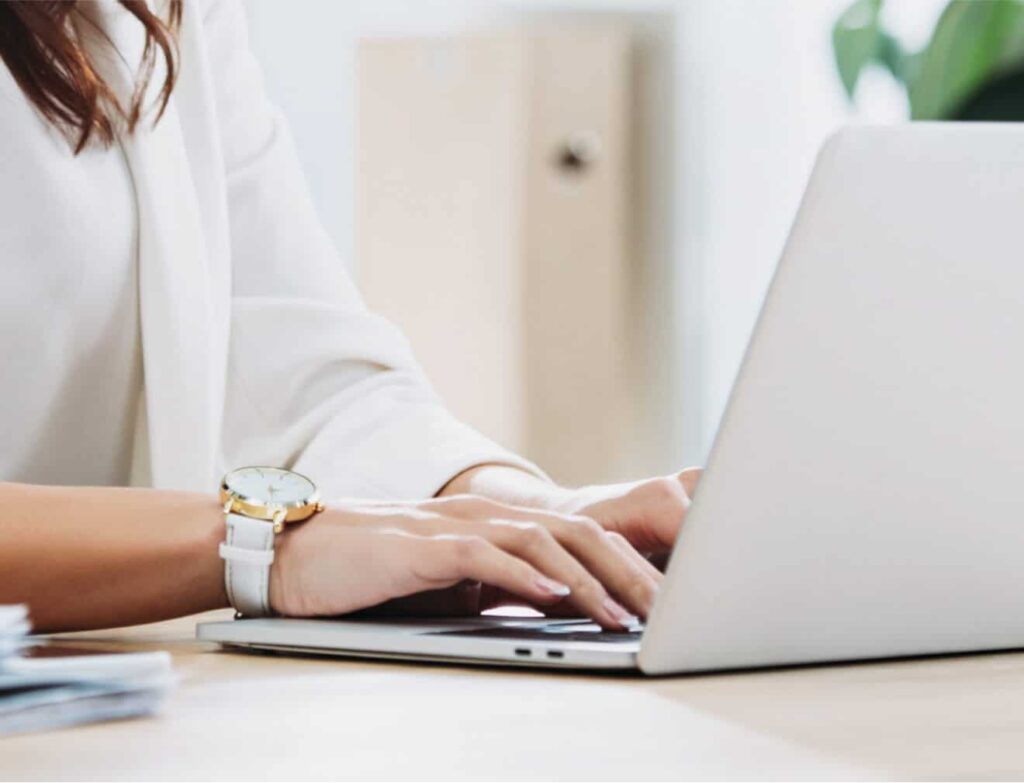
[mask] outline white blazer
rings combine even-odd
[[[267,99],[256,62],[248,47],[243,9],[236,0],[186,3],[180,39],[181,74],[163,119],[151,130],[149,122],[123,144],[138,200],[140,321],[144,375],[144,403],[137,430],[133,483],[212,492],[225,469],[244,464],[288,465],[317,480],[326,496],[429,497],[461,470],[485,462],[503,462],[537,470],[450,416],[415,365],[405,338],[390,323],[367,311],[314,212],[287,129]],[[127,63],[137,63],[143,35],[140,24],[117,8],[101,9],[95,13]],[[113,59],[107,77],[127,80],[131,75]]]

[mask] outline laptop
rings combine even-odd
[[[938,124],[846,128],[829,140],[821,152],[735,384],[699,489],[673,553],[657,603],[642,633],[609,633],[586,621],[488,617],[451,620],[249,619],[199,624],[197,637],[240,648],[328,655],[449,661],[576,669],[635,670],[650,675],[1024,647],[1024,128],[1016,125]]]

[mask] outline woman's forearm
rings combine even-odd
[[[218,556],[218,543],[223,540],[223,517],[214,496],[146,489],[61,487],[0,483],[0,603],[28,603],[34,628],[39,631],[76,630],[150,622],[226,606],[222,560]]]

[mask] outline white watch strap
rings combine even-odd
[[[236,610],[243,615],[258,617],[272,614],[269,602],[269,580],[270,566],[273,561],[275,537],[273,523],[229,512],[226,516],[226,541],[220,545],[220,555],[225,561],[225,583],[229,601]]]

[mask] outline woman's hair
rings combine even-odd
[[[77,155],[93,137],[108,145],[114,140],[116,120],[122,120],[130,133],[134,130],[145,110],[142,104],[160,52],[165,60],[165,78],[156,103],[158,120],[167,105],[177,74],[177,31],[180,25],[183,0],[168,0],[168,19],[163,20],[149,9],[146,0],[118,0],[144,26],[146,38],[133,93],[127,105],[123,104],[95,68],[72,23],[79,0],[0,0],[0,56],[26,96],[42,115],[66,134]],[[80,12],[78,18],[79,24],[91,24]]]

